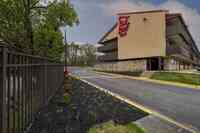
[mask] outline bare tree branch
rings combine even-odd
[[[37,5],[40,1],[41,0],[38,0],[30,6],[31,9]]]
[[[31,9],[47,9],[47,6],[33,6],[35,7],[31,7]]]

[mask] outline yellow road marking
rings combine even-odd
[[[79,76],[83,79],[87,79],[96,78],[102,78],[113,79],[122,78],[120,76],[114,77],[107,76],[101,75],[97,76]]]
[[[181,87],[187,88],[191,89],[200,90],[200,85],[192,85],[181,83],[166,81],[156,80],[143,77],[135,77],[123,75],[118,74],[114,74],[102,72],[100,72],[92,71],[99,74],[106,74],[112,76],[121,76],[123,78],[133,79],[136,80],[140,80],[149,82],[154,83],[166,85],[171,85]]]
[[[112,96],[113,96],[127,103],[144,111],[148,113],[158,117],[159,118],[169,122],[170,123],[175,124],[175,125],[184,129],[192,133],[198,133],[200,132],[195,130],[197,129],[195,128],[190,125],[191,126],[187,126],[187,124],[180,123],[171,118],[161,114],[161,113],[158,112],[148,108],[149,107],[146,107],[132,100],[130,100],[127,98],[116,93],[114,93],[106,89],[92,83],[73,75],[71,75],[71,76],[88,84],[89,85],[90,85],[98,89],[99,89],[99,90],[111,95]]]

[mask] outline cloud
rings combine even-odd
[[[172,13],[182,13],[183,16],[190,31],[199,49],[200,49],[200,29],[199,31],[200,23],[200,15],[196,9],[191,8],[176,0],[169,0],[159,5],[154,5],[150,3],[146,2],[139,0],[141,1],[136,0],[132,1],[128,0],[117,0],[117,2],[107,3],[109,4],[104,5],[104,9],[107,13],[107,15],[114,15],[121,12],[137,11],[146,10],[164,9],[168,10]]]
[[[109,4],[104,5],[105,10],[108,12],[108,15],[112,15],[122,12],[137,11],[146,10],[150,10],[155,9],[155,6],[151,4],[146,2],[140,1],[134,0],[136,1],[122,0],[117,0],[117,2],[107,3]]]

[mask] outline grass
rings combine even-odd
[[[70,101],[70,95],[67,93],[66,92],[63,96],[63,103],[68,104]]]
[[[124,125],[115,124],[113,121],[108,121],[110,122],[103,123],[95,126],[89,129],[88,133],[144,133],[144,131],[136,125],[132,123],[131,123]]]
[[[166,81],[174,82],[178,83],[182,83],[192,85],[200,85],[200,75],[198,74],[181,73],[171,72],[156,72],[149,78],[152,79]],[[129,71],[120,72],[112,71],[102,71],[96,70],[96,71],[109,73],[122,74],[120,75],[134,76],[138,77],[141,76],[142,72],[143,71],[137,71],[133,72]]]
[[[193,85],[200,85],[200,75],[198,74],[191,74],[183,73],[167,72],[155,72],[151,77],[151,79],[161,80],[166,81],[170,81],[175,82],[188,84]]]

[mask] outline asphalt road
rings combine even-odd
[[[173,86],[167,85],[162,85],[139,80],[135,80],[122,77],[113,76],[101,74],[97,74],[97,73],[80,68],[70,68],[70,72],[75,75],[80,77],[85,80],[92,83],[109,90],[115,93],[117,93],[123,96],[155,111],[159,112],[159,113],[175,120],[178,122],[188,126],[188,127],[196,129],[200,132],[200,90],[191,89],[187,88]]]

